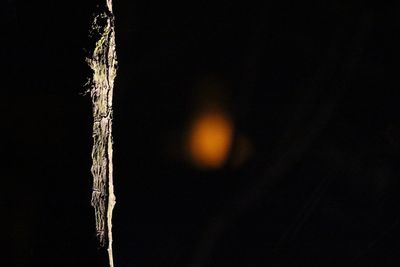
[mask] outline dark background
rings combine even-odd
[[[114,213],[114,250],[116,266],[394,266],[399,263],[399,173],[400,125],[398,107],[399,5],[391,2],[375,3],[354,0],[287,3],[283,1],[266,1],[260,4],[229,1],[188,1],[181,3],[138,1],[114,1],[119,65],[114,101],[115,177],[117,203]],[[91,73],[84,60],[94,43],[88,36],[92,15],[100,1],[8,1],[1,5],[3,77],[1,115],[3,140],[2,197],[4,203],[1,221],[4,266],[107,266],[106,251],[99,248],[95,237],[94,214],[90,201],[92,180],[90,172],[91,130],[91,102],[83,87]],[[217,170],[198,170],[174,154],[179,149],[177,143],[195,109],[197,97],[204,91],[212,91],[207,84],[215,84],[224,88],[224,101],[235,122],[235,138],[243,133],[251,142],[254,151],[247,162],[234,169],[229,163]]]

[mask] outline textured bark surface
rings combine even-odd
[[[114,16],[112,10],[112,2],[107,0],[107,10],[95,17],[92,30],[96,31],[100,35],[99,39],[96,43],[92,56],[88,61],[93,73],[90,91],[93,105],[93,138],[92,161],[93,189],[91,203],[95,210],[96,228],[97,236],[102,247],[108,244],[108,250],[110,266],[114,266],[113,262],[112,245],[112,214],[115,203],[115,198],[113,184],[113,165],[112,156],[113,152],[112,125],[112,107],[114,80],[116,75],[117,63],[115,41]]]

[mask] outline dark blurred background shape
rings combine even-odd
[[[115,90],[115,186],[117,201],[114,226],[116,266],[395,266],[400,263],[397,254],[399,247],[399,140],[398,83],[396,63],[399,59],[399,5],[394,2],[336,1],[286,3],[281,1],[269,1],[259,4],[229,1],[207,1],[179,3],[164,2],[156,4],[144,1],[115,1],[118,53],[120,65]],[[90,169],[91,129],[91,105],[89,97],[82,95],[87,77],[92,75],[84,60],[93,46],[88,31],[98,0],[60,2],[48,1],[32,2],[11,0],[2,5],[2,57],[5,70],[1,108],[4,164],[2,171],[2,225],[6,257],[3,266],[107,266],[106,251],[98,249],[95,237],[94,213],[90,205],[91,181]],[[189,139],[203,150],[202,156],[195,156]]]

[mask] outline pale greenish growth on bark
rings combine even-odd
[[[96,16],[93,23],[92,30],[96,31],[100,34],[100,38],[96,43],[91,58],[86,60],[93,71],[90,91],[92,99],[93,109],[93,138],[92,161],[93,189],[91,203],[95,210],[95,215],[97,236],[102,246],[108,244],[109,265],[113,267],[112,236],[112,214],[115,203],[115,199],[113,183],[113,163],[112,158],[113,154],[112,123],[112,105],[114,82],[116,75],[117,65],[114,16],[112,9],[112,4],[111,0],[107,0],[107,11]]]

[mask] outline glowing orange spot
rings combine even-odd
[[[194,122],[190,132],[189,141],[189,145],[190,155],[195,165],[202,168],[217,168],[223,165],[228,155],[232,141],[233,125],[229,118],[220,112],[207,112],[198,117]]]

